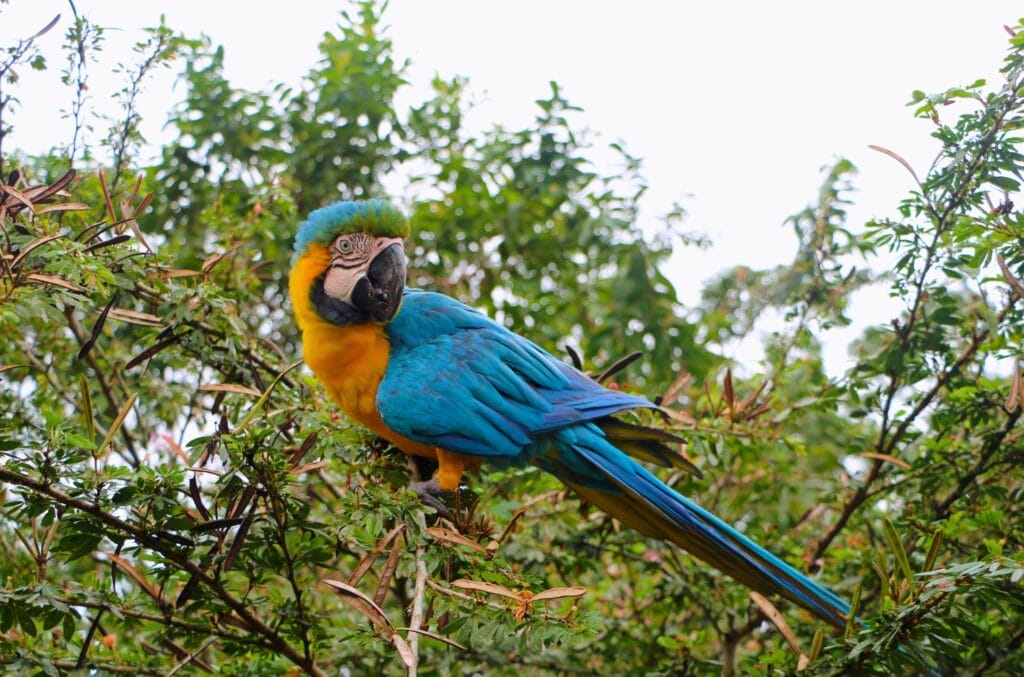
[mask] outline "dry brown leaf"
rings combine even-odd
[[[54,234],[38,238],[24,247],[14,259],[11,263],[11,269],[16,268],[21,261],[34,250],[46,243],[62,237],[64,236],[61,234]]]
[[[496,584],[465,579],[459,579],[451,582],[454,587],[494,594],[518,601],[522,601],[525,597],[522,593],[516,592],[503,586]]]
[[[1024,409],[1024,385],[1022,385],[1019,390],[1018,406],[1022,409]],[[1018,374],[1022,372],[1018,364]]]
[[[148,581],[145,578],[138,570],[125,559],[113,553],[107,553],[107,557],[139,584],[144,590],[148,594],[162,607],[167,606],[167,601],[163,599],[158,589]]]
[[[395,647],[403,663],[410,672],[417,666],[417,657],[406,640],[396,633],[391,635],[391,642]]]
[[[112,203],[109,190],[107,186],[105,169],[99,169],[97,174],[107,210],[108,216],[111,222],[116,221],[116,217]],[[115,230],[119,235],[123,232],[122,228],[116,226]]]
[[[1010,391],[1004,405],[1008,411],[1013,411],[1019,407],[1024,407],[1024,384],[1022,384],[1022,377],[1021,366],[1018,360],[1014,362],[1014,372],[1012,378]]]
[[[85,290],[81,287],[57,277],[43,274],[29,274],[25,278],[30,281],[57,286],[76,292],[84,292]]]
[[[62,14],[58,13],[51,21],[36,33],[25,41],[30,42],[43,35],[50,31],[58,22]]]
[[[105,452],[111,444],[114,436],[120,428],[135,402],[137,398],[137,394],[133,393],[123,405],[109,428],[105,437],[96,451],[96,456],[103,456]]]
[[[426,530],[427,535],[438,540],[462,545],[482,554],[488,554],[486,548],[454,531],[438,527],[431,527]]]
[[[385,630],[390,634],[394,634],[394,627],[384,612],[373,600],[356,588],[338,580],[324,579],[324,583],[333,589],[339,598],[367,617],[371,622]]]
[[[189,456],[171,436],[167,434],[162,434],[161,439],[183,462],[187,467],[189,464]]]
[[[393,542],[391,550],[379,577],[378,585],[373,598],[374,603],[378,605],[382,605],[395,573],[403,544],[403,538],[399,535]]]
[[[152,254],[153,250],[147,242],[135,220],[131,206],[128,201],[122,199],[119,206],[125,223],[142,245]]]
[[[862,452],[853,455],[857,456],[875,459],[894,464],[906,470],[911,468],[910,464],[903,460],[890,455],[874,452]]]
[[[749,596],[759,608],[766,618],[773,623],[786,640],[793,651],[799,656],[803,656],[795,635],[782,615],[772,603],[767,598],[756,592],[750,591]]]
[[[365,555],[349,577],[348,582],[349,585],[356,585],[370,568],[377,557],[381,555],[395,537],[406,528],[404,523],[399,523],[386,534],[373,548],[370,552]]]
[[[216,265],[236,251],[239,246],[236,245],[223,252],[212,254],[203,261],[201,268],[202,273],[205,274],[209,273]]]
[[[1020,298],[1024,299],[1024,285],[1010,271],[1003,258],[1000,254],[997,254],[997,261],[1004,279],[1012,289]]]
[[[532,596],[532,601],[550,600],[554,599],[571,598],[579,598],[583,596],[588,592],[586,588],[576,586],[571,587],[558,587],[549,589]]]
[[[154,192],[150,192],[145,195],[137,206],[132,214],[133,218],[137,218],[144,212],[151,202],[154,196]]]
[[[90,209],[88,205],[81,203],[57,203],[59,204],[43,205],[36,207],[35,212],[37,216],[44,214],[53,212],[74,211],[81,211]]]
[[[10,186],[0,184],[0,191],[8,194],[18,202],[22,203],[30,212],[34,214],[34,206],[31,200],[26,195]]]
[[[299,475],[323,468],[327,465],[327,461],[318,461],[316,462],[308,463],[292,468],[289,472],[295,475]]]
[[[176,278],[200,276],[202,273],[199,271],[184,269],[173,269],[161,272],[156,275],[165,279],[172,279]]]
[[[22,190],[23,194],[36,204],[54,196],[65,197],[70,197],[70,195],[65,189],[76,176],[76,172],[72,169],[59,179],[50,185],[45,184],[35,185]]]
[[[197,390],[207,392],[226,392],[249,395],[255,397],[259,397],[263,394],[259,391],[249,387],[237,384],[221,383],[223,384],[209,384],[201,385]]]
[[[684,369],[681,369],[673,381],[663,394],[661,402],[661,406],[666,406],[671,404],[678,399],[679,394],[687,387],[692,380],[692,375]]]
[[[895,152],[880,146],[868,144],[868,147],[875,151],[880,152],[898,161],[902,166],[908,170],[913,177],[916,183],[920,184],[920,180],[910,164],[903,158]]]
[[[731,371],[731,368],[727,368],[724,380],[723,387],[724,391],[723,396],[729,412],[730,418],[731,419],[735,418],[735,396]]]
[[[111,308],[108,314],[110,318],[136,325],[154,327],[160,327],[164,326],[163,321],[157,316],[147,313],[139,312],[121,308]]]

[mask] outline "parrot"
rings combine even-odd
[[[746,537],[743,533],[665,484],[639,461],[700,473],[681,453],[667,445],[683,440],[666,431],[621,420],[616,413],[658,407],[640,395],[606,387],[473,308],[440,293],[408,288],[404,244],[411,227],[403,212],[384,199],[337,202],[312,211],[297,227],[288,285],[295,318],[301,332],[304,361],[346,415],[406,454],[437,460],[438,470],[430,480],[409,484],[428,504],[438,506],[437,498],[458,489],[466,472],[477,472],[484,462],[495,468],[534,466],[550,473],[603,512],[644,535],[673,543],[760,594],[782,596],[836,627],[844,627],[850,608],[844,599]]]

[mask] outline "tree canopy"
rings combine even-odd
[[[81,15],[0,49],[0,466],[0,664],[13,671],[261,674],[421,672],[695,674],[777,672],[899,674],[914,670],[1012,674],[1024,671],[1024,484],[1021,416],[1024,411],[1024,217],[1013,203],[1024,167],[1024,27],[1012,29],[1001,79],[912,94],[911,109],[940,149],[933,165],[918,175],[895,149],[876,149],[905,166],[915,186],[887,219],[852,225],[845,219],[856,168],[843,159],[826,168],[812,203],[789,218],[799,244],[789,265],[723,270],[694,307],[684,307],[663,268],[673,248],[702,244],[682,230],[682,209],[645,223],[638,208],[647,185],[640,160],[615,144],[620,170],[602,174],[581,128],[583,115],[553,82],[529,127],[472,133],[461,124],[468,106],[463,79],[434,79],[430,98],[403,109],[396,102],[409,70],[396,56],[375,1],[351,5],[320,44],[320,58],[300,83],[247,92],[226,79],[223,48],[162,25],[146,30],[122,63],[121,116],[94,145],[88,139],[87,67],[104,48],[103,29]],[[656,398],[705,481],[679,472],[665,481],[853,602],[846,631],[834,633],[799,608],[759,597],[675,548],[630,532],[537,470],[484,471],[459,495],[455,516],[443,520],[405,489],[411,474],[428,471],[340,416],[301,362],[298,338],[285,298],[294,226],[310,210],[340,199],[387,196],[411,216],[410,283],[456,296],[614,386]],[[18,114],[20,69],[47,69],[38,45],[63,30],[72,138],[54,138],[51,153],[30,156],[4,142]],[[904,309],[857,340],[846,374],[830,379],[821,362],[822,332],[847,323],[849,295],[866,284],[887,285]],[[179,66],[186,94],[170,115],[174,138],[151,163],[140,153],[140,102],[154,69]],[[725,347],[754,334],[773,311],[786,317],[757,365],[730,362]]]

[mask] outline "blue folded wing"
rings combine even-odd
[[[444,295],[407,289],[400,312],[386,330],[392,348],[386,372],[378,390],[377,404],[384,423],[396,432],[415,441],[468,455],[491,457],[520,457],[521,462],[532,461],[548,434],[570,425],[600,418],[625,409],[655,406],[643,398],[618,391],[608,390],[524,338],[518,336],[474,310]]]
[[[392,347],[387,369],[378,391],[377,406],[386,425],[407,438],[462,454],[486,457],[496,465],[536,465],[554,474],[609,514],[648,535],[672,541],[757,591],[781,594],[841,628],[850,609],[845,601],[666,485],[611,443],[599,419],[625,409],[655,406],[643,398],[608,389],[473,310],[443,295],[407,290],[401,310],[386,330]]]

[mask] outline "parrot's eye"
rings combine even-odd
[[[337,250],[342,254],[350,254],[353,250],[353,246],[352,242],[346,239],[339,239],[336,244]]]

